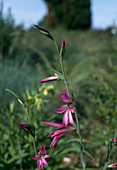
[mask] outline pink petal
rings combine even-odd
[[[40,160],[37,160],[37,169],[41,168],[40,167]]]
[[[64,90],[63,89],[61,96],[61,100],[65,102],[69,102],[68,103],[72,102],[71,98],[68,96],[66,91]]]
[[[69,110],[67,109],[63,116],[63,122],[64,126],[67,126],[69,122],[68,123],[69,117],[68,118]]]
[[[52,147],[56,144],[57,140],[62,136],[58,136],[54,137],[54,138],[50,146],[48,147]]]
[[[37,169],[42,168],[43,168],[43,164],[41,159],[38,159],[37,162]]]
[[[45,159],[44,157],[40,158],[42,159],[42,163],[46,165],[47,167],[48,164]]]
[[[44,144],[40,150],[39,150],[38,154],[42,154],[45,155],[46,153],[46,151],[44,146]]]
[[[76,126],[76,124],[74,123],[71,111],[69,109],[68,118],[68,122]]]
[[[44,157],[45,158],[47,158],[51,156],[46,154]]]
[[[54,133],[56,130],[52,131],[48,136],[49,137],[51,137]]]
[[[41,123],[51,126],[56,127],[64,127],[64,125],[62,124],[50,122],[46,122],[42,121]]]
[[[52,134],[48,137],[52,137],[59,136],[61,135],[61,136],[69,132],[70,131],[72,130],[68,127],[65,128],[61,129],[59,129],[52,132],[54,133],[50,133]]]
[[[20,122],[18,123],[21,125],[25,125],[26,127],[26,123]]]
[[[46,151],[44,145],[42,147],[42,151],[45,155],[46,153]]]
[[[112,163],[114,164],[111,164],[107,167],[110,168],[117,168],[117,163]]]
[[[66,105],[63,105],[59,107],[59,108],[54,111],[58,113],[63,113],[68,107],[67,103]]]
[[[38,156],[37,155],[31,158],[34,160],[38,160]]]
[[[42,83],[50,81],[58,80],[59,78],[55,75],[56,76],[52,76],[41,80],[40,83]]]

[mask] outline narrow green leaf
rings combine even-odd
[[[55,69],[51,69],[54,73],[59,79],[64,80],[64,78],[62,74],[56,70]]]
[[[86,169],[86,162],[85,157],[83,152],[79,153],[81,154],[81,161],[84,169],[85,167]]]
[[[24,104],[23,103],[17,95],[17,94],[12,91],[12,90],[4,88],[6,89],[3,89],[9,92],[14,96],[15,96],[20,104],[24,106]]]
[[[109,159],[107,163],[106,162],[103,168],[103,170],[106,170],[111,161]]]

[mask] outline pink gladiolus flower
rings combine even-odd
[[[63,116],[63,123],[66,127],[68,124],[69,123],[70,123],[76,126],[76,125],[73,120],[72,113],[74,113],[76,110],[73,109],[74,105],[74,104],[70,97],[68,96],[66,91],[64,90],[63,89],[61,96],[61,100],[68,103],[68,104],[63,105],[59,107],[59,108],[55,110],[55,112],[60,113],[61,113],[65,112]]]
[[[42,83],[50,81],[59,80],[59,78],[55,75],[56,76],[52,76],[41,80],[40,83]]]
[[[110,168],[117,168],[117,163],[112,163],[114,164],[111,164],[107,167]]]
[[[45,164],[47,167],[48,164],[45,159],[46,158],[50,157],[50,155],[47,155],[46,152],[44,145],[43,145],[41,149],[39,150],[38,155],[37,155],[31,158],[34,160],[37,160],[37,169],[42,168],[43,168],[43,164]]]
[[[46,122],[42,121],[41,123],[51,126],[55,127],[59,127],[60,128],[55,130],[47,137],[54,137],[54,138],[50,146],[51,147],[53,147],[56,143],[59,138],[69,132],[75,129],[76,128],[74,128],[70,126],[64,126],[64,124],[55,123],[51,122]]]
[[[117,139],[116,137],[114,144],[116,147],[117,145]]]

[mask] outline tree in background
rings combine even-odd
[[[1,3],[0,6],[0,56],[2,56],[2,61],[4,57],[5,58],[6,58],[9,52],[9,49],[12,43],[13,39],[13,35],[12,35],[14,27],[14,19],[12,17],[10,9],[8,11],[7,16],[4,17],[3,14],[3,3]]]
[[[91,21],[90,0],[61,0],[63,1],[57,0],[45,0],[43,1],[47,2],[48,8],[48,14],[46,18],[46,24],[51,27],[56,25],[61,24],[65,27],[69,29],[86,29],[90,28],[91,24]]]

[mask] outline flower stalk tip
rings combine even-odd
[[[35,25],[33,26],[37,27],[38,30],[43,34],[49,38],[53,40],[54,40],[54,39],[51,35],[48,30],[39,26]]]

